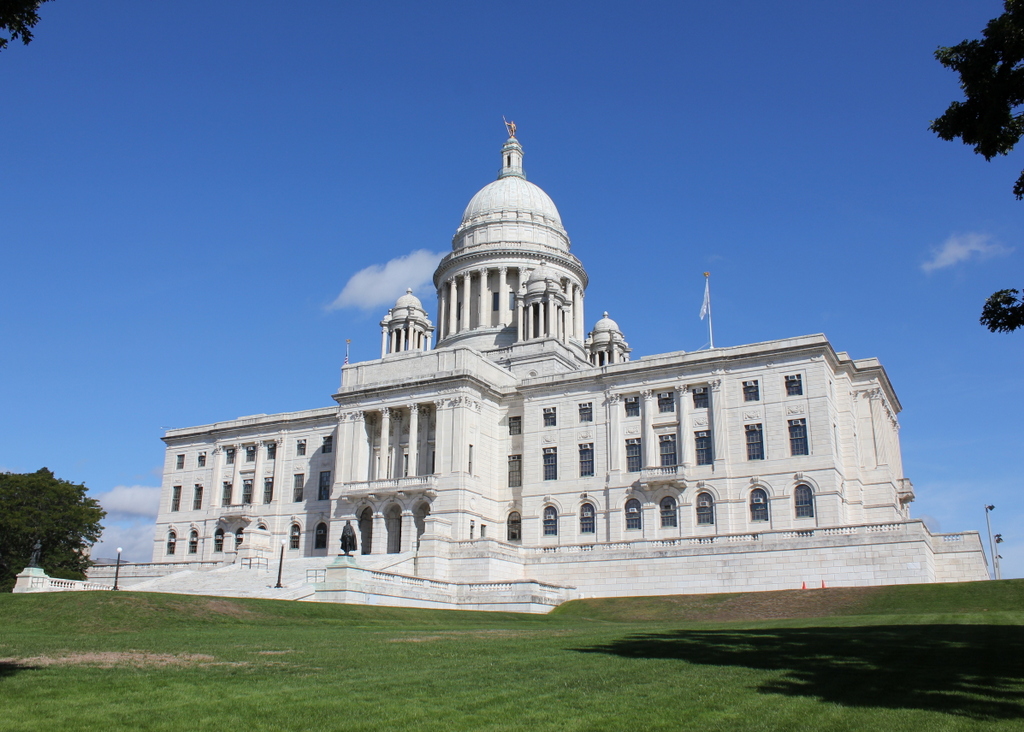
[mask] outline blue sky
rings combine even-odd
[[[110,511],[101,557],[123,543],[128,559],[147,560],[165,430],[247,415],[329,406],[348,338],[354,361],[377,357],[384,305],[417,278],[428,309],[436,303],[426,283],[436,254],[447,250],[468,198],[497,174],[504,115],[518,123],[528,177],[552,195],[591,281],[587,294],[588,327],[608,309],[638,355],[704,346],[707,334],[699,315],[705,269],[712,272],[716,345],[733,345],[823,331],[838,350],[882,360],[900,396],[904,469],[917,488],[912,513],[941,531],[984,529],[983,504],[996,504],[992,528],[1005,534],[1003,576],[1024,576],[1024,540],[1011,527],[1024,524],[1021,474],[1024,334],[990,334],[976,322],[984,298],[996,289],[1023,286],[1024,204],[1011,196],[1024,152],[988,163],[962,144],[939,141],[926,127],[959,93],[955,75],[932,59],[935,48],[975,36],[1003,7],[997,0],[884,2],[388,3],[307,2],[288,7],[260,0],[160,3],[55,0],[43,6],[34,42],[0,52],[0,274],[0,469],[24,473],[46,465],[65,479],[85,483]]]

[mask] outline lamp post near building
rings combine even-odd
[[[280,543],[281,545],[277,583],[274,588],[283,588],[282,581],[283,560],[286,540],[282,539]]]
[[[117,547],[117,555],[115,571],[115,582],[113,588],[115,591],[119,590],[118,582],[119,578],[119,568],[121,559],[122,547]]]
[[[989,514],[996,507],[993,505],[985,505],[986,524],[990,543],[990,550],[993,566],[993,579],[1001,579],[1001,574],[999,564],[999,557],[996,551],[996,542],[993,538]],[[998,543],[1002,543],[1002,535],[998,535]]]

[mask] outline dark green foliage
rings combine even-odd
[[[996,292],[988,298],[984,306],[980,321],[984,325],[992,332],[1009,332],[1024,326],[1024,299],[1016,289],[1004,289]]]
[[[26,474],[0,473],[0,591],[8,592],[13,588],[16,575],[28,565],[36,542],[41,544],[40,566],[52,577],[82,579],[91,562],[84,554],[85,549],[98,539],[102,530],[100,523],[105,513],[95,499],[87,497],[85,486],[58,479],[48,469],[44,468],[34,473]]]
[[[1004,0],[1004,14],[990,21],[982,33],[983,40],[966,40],[955,46],[939,48],[934,54],[940,62],[960,75],[960,85],[966,96],[965,102],[953,102],[942,116],[932,122],[931,128],[940,138],[951,141],[957,137],[987,159],[1009,153],[1024,133],[1024,115],[1015,111],[1024,101],[1024,0]],[[1024,198],[1024,172],[1012,189],[1018,199]]]
[[[49,0],[0,0],[0,30],[5,30],[9,32],[10,38],[0,37],[0,50],[4,49],[11,40],[21,39],[25,46],[33,39],[31,28],[40,20],[37,12],[42,3]]]
[[[987,160],[999,155],[1008,155],[1024,133],[1024,113],[1017,111],[1024,102],[1024,0],[1004,0],[1004,14],[991,20],[983,31],[981,40],[966,40],[952,47],[940,47],[934,55],[945,66],[957,72],[966,98],[964,102],[953,102],[942,116],[932,122],[930,127],[940,138],[949,141],[959,138]],[[980,321],[992,332],[1010,332],[1024,325],[1024,305],[1016,298],[1017,290],[1001,290],[988,297]],[[1024,171],[1013,186],[1013,192],[1018,200],[1024,199]]]

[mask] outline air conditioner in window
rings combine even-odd
[[[703,499],[698,501],[698,507],[710,507],[711,505],[711,501],[706,499]]]
[[[764,497],[760,496],[756,496],[752,498],[752,502],[756,504],[763,504],[765,501]]]

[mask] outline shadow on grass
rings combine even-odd
[[[606,645],[573,649],[580,652],[612,654],[627,658],[674,659],[696,664],[785,672],[779,677],[757,687],[760,693],[810,697],[851,707],[881,707],[935,711],[982,720],[1024,719],[1024,627],[995,625],[911,625],[844,628],[819,628],[691,631],[682,630],[634,635]]]
[[[0,679],[15,675],[16,673],[29,670],[32,670],[37,667],[16,664],[18,663],[0,662]]]

